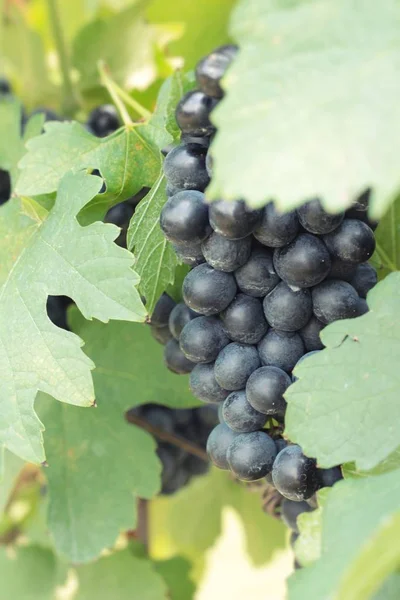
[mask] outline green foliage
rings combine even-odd
[[[233,480],[228,473],[212,469],[209,474],[198,478],[174,496],[155,500],[152,509],[153,527],[155,532],[163,531],[169,543],[179,554],[195,560],[214,544],[221,532],[222,518],[222,510],[226,505],[235,509],[242,521],[245,530],[248,552],[255,564],[260,565],[268,561],[276,550],[285,547],[285,529],[282,523],[263,513],[259,493],[251,493],[247,487]],[[196,507],[196,518],[194,518],[193,507]]]
[[[295,551],[296,557],[302,566],[308,566],[317,560],[321,554],[321,522],[323,514],[323,508],[329,493],[329,488],[324,488],[317,493],[318,501],[318,508],[310,512],[300,514],[297,520],[300,535],[295,544]]]
[[[66,576],[65,569],[60,566],[55,556],[50,550],[33,545],[31,546],[18,548],[14,557],[8,557],[6,549],[0,549],[0,574],[3,598],[12,598],[24,600],[53,600],[57,586],[61,584]]]
[[[135,598],[142,600],[165,600],[167,593],[166,585],[149,560],[135,557],[130,549],[115,553],[96,562],[77,568],[79,584],[76,600],[108,600],[112,597],[122,600],[128,600]]]
[[[170,44],[170,52],[174,55],[178,55],[184,57],[185,68],[193,68],[198,60],[218,46],[228,42],[227,24],[230,12],[236,0],[220,0],[216,2],[212,0],[204,0],[200,3],[192,2],[185,0],[176,0],[172,3],[167,3],[163,0],[152,0],[146,14],[151,22],[167,24],[171,22],[183,23],[184,28],[183,35],[177,40]]]
[[[195,590],[194,584],[190,578],[189,574],[192,564],[182,557],[177,556],[166,560],[153,563],[156,570],[163,578],[169,589],[170,595],[172,600],[190,600],[194,598]]]
[[[0,387],[3,403],[3,416],[0,431],[0,441],[18,455],[33,462],[42,462],[44,458],[41,436],[41,424],[34,412],[33,405],[37,391],[41,390],[64,402],[81,406],[90,406],[94,400],[93,386],[90,371],[93,363],[80,351],[81,342],[77,337],[54,326],[46,315],[47,294],[59,295],[65,294],[75,299],[85,317],[107,321],[111,318],[143,322],[146,313],[134,286],[138,283],[137,275],[131,270],[132,258],[128,252],[112,244],[118,233],[116,226],[97,223],[83,229],[75,218],[82,207],[93,198],[99,188],[99,179],[82,173],[76,175],[68,174],[61,182],[54,208],[42,224],[19,215],[18,199],[11,201],[1,209],[1,227],[8,232],[0,241],[4,254],[9,254],[9,260],[2,264],[0,270],[1,293],[0,298],[0,369],[2,374]],[[13,224],[16,228],[16,235],[11,244],[12,253],[8,244],[13,235]]]
[[[335,485],[328,497],[323,512],[321,558],[311,566],[299,571],[289,579],[289,600],[304,600],[312,589],[314,597],[323,600],[334,598],[342,600],[364,600],[374,593],[389,575],[397,569],[400,559],[400,513],[399,509],[400,495],[400,470],[385,475],[341,482]]]
[[[379,279],[383,279],[392,271],[400,270],[400,196],[395,202],[391,204],[387,211],[380,222],[375,233],[376,239],[376,250],[370,262],[377,270]]]
[[[213,119],[219,130],[213,148],[215,167],[208,197],[232,199],[243,197],[253,206],[262,206],[273,197],[281,209],[288,210],[313,197],[319,197],[329,210],[338,211],[349,206],[354,199],[370,185],[373,189],[371,212],[375,218],[381,216],[396,196],[400,182],[396,157],[397,143],[400,133],[400,124],[396,99],[400,91],[396,84],[400,47],[399,25],[400,8],[396,0],[384,0],[378,4],[374,0],[350,2],[343,0],[277,2],[272,0],[242,0],[232,15],[231,34],[241,47],[239,57],[225,79],[226,99],[213,113]]]
[[[378,464],[400,445],[400,434],[395,426],[398,416],[398,398],[397,357],[399,353],[399,323],[400,273],[392,273],[368,294],[370,312],[356,319],[337,321],[323,330],[321,337],[327,348],[301,364],[296,370],[299,380],[289,388],[285,395],[289,405],[286,415],[286,433],[291,440],[299,443],[307,455],[316,457],[321,466],[328,467],[354,460],[357,467],[363,470],[371,469]]]

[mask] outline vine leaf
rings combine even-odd
[[[129,548],[103,558],[94,563],[82,566],[77,569],[77,573],[79,581],[79,588],[75,598],[79,600],[91,600],[95,598],[99,600],[108,600],[111,591],[113,597],[123,600],[130,600],[134,598],[142,600],[166,600],[168,590],[162,578],[156,571],[153,564],[149,559],[135,556]]]
[[[65,581],[66,573],[66,569],[57,559],[51,550],[35,545],[24,547],[19,546],[15,549],[16,555],[11,558],[4,547],[0,549],[0,575],[2,582],[2,594],[7,598],[16,598],[20,599],[29,597],[29,600],[52,600],[55,596],[57,586],[61,585]]]
[[[313,596],[321,600],[336,598],[343,600],[363,600],[371,596],[391,573],[397,570],[400,558],[400,469],[387,474],[368,478],[343,481],[336,484],[330,492],[323,510],[322,529],[321,558],[311,566],[298,571],[289,580],[289,600],[303,600],[313,589]]]
[[[212,148],[215,164],[212,183],[208,191],[210,199],[221,197],[228,199],[245,198],[251,206],[263,206],[273,197],[280,209],[289,210],[316,196],[321,198],[326,208],[334,212],[346,208],[369,186],[373,189],[371,216],[378,219],[394,199],[400,187],[400,176],[396,158],[397,145],[400,134],[400,121],[396,99],[400,93],[400,83],[397,76],[400,58],[400,6],[396,0],[385,0],[378,4],[373,0],[350,2],[346,0],[335,0],[279,3],[271,0],[241,0],[232,16],[231,33],[240,46],[239,56],[225,78],[226,99],[213,111],[213,119],[219,130]]]
[[[297,520],[298,529],[300,534],[295,543],[295,554],[297,559],[303,567],[311,564],[321,557],[321,522],[323,514],[323,508],[331,488],[324,488],[317,492],[318,500],[318,508],[310,512],[300,514]]]
[[[394,203],[390,206],[380,222],[375,233],[376,243],[376,250],[370,261],[377,270],[379,279],[383,279],[392,271],[400,270],[400,197],[398,197]]]
[[[81,125],[75,122],[50,122],[45,124],[45,133],[27,143],[28,151],[20,163],[21,173],[16,186],[16,193],[22,196],[35,196],[52,193],[57,190],[62,177],[70,170],[75,172],[85,169],[98,169],[106,182],[106,191],[98,195],[83,211],[88,219],[101,218],[109,207],[130,197],[146,186],[151,187],[159,172],[161,161],[160,153],[149,136],[145,125],[139,125],[132,128],[122,128],[106,138],[96,138]]]
[[[55,327],[47,317],[46,302],[48,295],[66,295],[74,299],[85,317],[107,321],[111,319],[124,319],[130,321],[144,321],[146,314],[135,286],[139,283],[137,274],[131,270],[132,258],[129,252],[112,244],[119,231],[117,227],[97,222],[85,228],[78,224],[76,217],[82,207],[94,197],[99,188],[99,178],[80,173],[66,175],[61,182],[54,207],[44,222],[33,221],[19,213],[19,202],[16,197],[0,209],[0,245],[6,258],[0,266],[0,391],[1,402],[0,442],[22,458],[32,462],[42,462],[44,457],[41,432],[42,426],[34,411],[33,405],[37,391],[41,390],[64,402],[81,406],[91,406],[94,401],[93,385],[90,372],[94,364],[79,350],[82,343],[75,335]]]
[[[97,557],[104,548],[113,546],[121,530],[134,529],[136,521],[134,497],[149,498],[159,491],[160,483],[160,464],[156,456],[154,439],[142,430],[127,423],[124,418],[125,411],[138,404],[155,402],[172,407],[187,408],[198,404],[189,391],[186,377],[177,377],[165,368],[162,357],[163,349],[151,336],[150,328],[142,324],[114,321],[107,324],[86,321],[75,307],[69,310],[69,324],[73,332],[85,341],[85,352],[96,365],[93,376],[97,409],[84,411],[43,398],[39,406],[39,414],[45,426],[45,447],[49,467],[43,472],[47,476],[50,501],[48,524],[57,550],[74,562],[86,561]]]
[[[369,313],[355,319],[338,321],[325,328],[321,337],[327,348],[295,368],[298,379],[286,392],[288,407],[286,415],[286,434],[291,440],[300,444],[307,455],[316,457],[321,467],[329,467],[346,462],[355,461],[357,469],[368,470],[376,466],[400,445],[400,435],[396,425],[398,417],[398,391],[400,382],[397,365],[397,358],[400,352],[400,325],[398,317],[400,308],[400,273],[392,273],[377,285],[368,295]]]
[[[248,552],[254,563],[258,565],[265,564],[276,550],[285,546],[285,529],[282,523],[262,512],[260,495],[250,493],[247,488],[232,480],[227,473],[213,468],[208,474],[197,479],[173,496],[165,498],[157,498],[152,502],[151,513],[154,532],[163,532],[163,542],[177,553],[190,559],[195,563],[204,552],[214,544],[222,530],[222,512],[225,506],[229,506],[236,510],[242,521],[245,532]],[[201,507],[200,528],[193,519],[193,506]]]
[[[170,286],[174,285],[175,273],[178,263],[178,259],[171,245],[164,236],[159,225],[160,213],[166,201],[166,184],[165,179],[161,170],[156,181],[146,197],[140,203],[131,221],[128,231],[127,239],[129,249],[133,250],[136,258],[135,267],[141,278],[139,289],[146,299],[146,308],[151,314],[159,297]],[[153,140],[161,148],[166,144],[177,140],[180,132],[175,120],[175,108],[180,98],[186,90],[192,87],[193,81],[190,76],[184,77],[178,72],[167,81],[161,90],[156,110],[149,124],[153,131]]]

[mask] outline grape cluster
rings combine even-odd
[[[318,199],[312,199],[296,210],[281,214],[271,201],[261,210],[250,210],[243,200],[206,202],[204,192],[212,175],[212,157],[208,149],[215,130],[210,120],[210,113],[222,97],[221,79],[238,50],[232,46],[223,46],[199,62],[196,71],[198,88],[183,96],[176,109],[176,120],[181,130],[181,143],[167,153],[164,164],[168,197],[160,217],[160,226],[167,240],[172,243],[180,260],[192,267],[183,283],[182,293],[184,302],[170,308],[167,295],[162,300],[163,308],[168,314],[158,328],[153,326],[157,338],[165,344],[165,363],[175,373],[190,373],[190,386],[194,395],[203,402],[219,404],[221,420],[208,437],[207,450],[210,458],[217,467],[230,470],[238,479],[250,482],[264,478],[285,498],[282,510],[283,519],[296,531],[294,513],[309,507],[308,502],[319,488],[336,482],[341,476],[340,467],[324,470],[318,468],[315,460],[304,455],[300,447],[282,439],[286,406],[284,394],[293,381],[292,372],[296,364],[324,348],[319,333],[328,324],[340,319],[356,317],[367,311],[366,294],[377,282],[376,272],[367,262],[375,250],[374,227],[367,215],[369,192],[364,193],[349,211],[335,214],[327,213]]]
[[[204,474],[209,470],[209,463],[202,458],[184,449],[176,444],[181,440],[189,440],[200,448],[205,450],[208,435],[218,421],[217,409],[213,406],[208,406],[195,409],[173,409],[154,404],[147,404],[132,409],[127,412],[142,419],[146,424],[159,431],[170,434],[175,439],[175,443],[164,441],[158,441],[157,453],[162,465],[162,482],[161,495],[171,495],[189,483],[192,477]]]

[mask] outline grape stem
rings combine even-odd
[[[50,25],[55,45],[63,80],[63,111],[68,116],[73,116],[76,111],[79,107],[77,96],[71,77],[70,62],[62,30],[60,17],[57,0],[47,0],[48,13]]]
[[[201,447],[186,439],[161,429],[150,424],[144,419],[129,411],[125,412],[125,419],[130,423],[136,425],[153,435],[161,441],[170,443],[184,450],[189,453],[202,459],[208,463],[208,455]]]

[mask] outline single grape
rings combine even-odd
[[[224,93],[221,87],[220,82],[227,69],[237,53],[237,47],[232,45],[227,45],[216,49],[210,54],[201,60],[199,62],[196,67],[196,79],[199,86],[204,93],[214,98],[222,98]]]
[[[303,454],[301,448],[297,445],[290,445],[281,451],[277,456],[274,462],[272,472],[273,481],[276,488],[284,497],[297,502],[305,500],[309,498],[319,489],[320,485],[316,463],[315,459],[307,457]]]
[[[271,366],[262,366],[252,373],[247,381],[246,388],[247,399],[250,405],[258,411],[266,415],[274,417],[276,415],[283,417],[286,410],[286,402],[283,395],[291,383],[291,379],[286,372],[279,368]]]
[[[118,113],[115,107],[110,104],[105,104],[93,109],[89,115],[87,124],[91,132],[96,136],[102,138],[108,136],[120,127],[120,123]]]
[[[64,301],[62,296],[54,296],[50,295],[47,299],[46,305],[47,317],[51,320],[53,324],[62,329],[69,330],[67,319],[67,305]]]
[[[164,172],[168,182],[170,185],[187,190],[195,190],[204,191],[209,182],[209,178],[205,164],[205,160],[207,148],[200,144],[189,143],[187,144],[181,144],[170,151],[164,161]]]
[[[168,326],[160,327],[156,327],[152,326],[150,327],[151,333],[152,335],[155,340],[161,344],[164,345],[172,338],[172,335],[170,331]]]
[[[166,293],[163,293],[157,302],[152,315],[151,316],[151,325],[154,327],[163,327],[168,326],[169,318],[171,312],[176,305],[175,301]]]
[[[211,203],[209,215],[211,225],[214,231],[227,238],[233,240],[244,238],[251,234],[261,218],[262,211],[249,209],[243,200],[233,201],[226,201],[221,200]]]
[[[191,372],[195,365],[195,363],[189,360],[183,353],[179,346],[179,344],[176,339],[172,339],[167,342],[164,351],[164,360],[165,364],[169,370],[177,374],[186,374]]]
[[[105,223],[111,223],[119,227],[127,227],[134,212],[134,207],[128,203],[129,202],[124,201],[112,207],[107,213],[104,219]]]
[[[359,220],[363,222],[373,231],[375,231],[379,223],[378,221],[369,218],[367,210],[361,211],[363,210],[359,210],[352,208],[345,212],[345,219],[355,219]]]
[[[173,433],[174,429],[174,420],[172,411],[165,407],[153,404],[148,404],[143,407],[142,415],[145,420],[152,426],[158,429],[169,433]]]
[[[306,501],[295,501],[284,498],[281,505],[281,517],[286,526],[297,533],[299,532],[297,524],[297,517],[301,514],[306,512],[310,512],[313,510]]]
[[[183,464],[183,468],[192,476],[197,476],[206,474],[208,471],[210,466],[208,462],[200,457],[193,455],[188,455],[185,459]]]
[[[324,346],[320,338],[320,333],[325,326],[325,324],[320,321],[313,315],[305,326],[298,332],[302,338],[306,351],[308,352],[316,350],[322,350]]]
[[[224,330],[228,336],[233,341],[240,342],[246,344],[256,344],[265,334],[268,328],[268,325],[265,319],[262,305],[259,299],[248,296],[244,294],[238,294],[231,303],[220,315]]]
[[[216,104],[215,100],[208,96],[201,90],[192,90],[185,94],[179,102],[176,109],[176,120],[178,125],[182,132],[194,136],[206,136],[211,134],[216,130],[209,118],[210,113]]]
[[[183,297],[186,304],[194,311],[207,316],[218,314],[228,306],[235,296],[237,289],[235,280],[232,274],[215,270],[207,264],[201,264],[188,273],[183,282]]]
[[[274,253],[274,266],[277,273],[288,285],[299,288],[305,288],[313,286],[319,283],[326,277],[330,270],[331,266],[331,261],[329,253],[324,243],[317,236],[306,233],[297,236],[295,240],[285,247],[276,249]]]
[[[342,471],[340,466],[337,466],[326,469],[319,469],[319,476],[321,484],[321,487],[332,487],[334,484],[343,479]]]
[[[343,261],[339,259],[331,259],[331,268],[327,276],[327,279],[339,279],[350,283],[356,271],[357,265]]]
[[[4,77],[0,77],[0,94],[3,95],[11,94],[12,92],[11,85],[9,81]]]
[[[323,236],[323,239],[330,253],[333,257],[348,262],[356,264],[366,262],[372,255],[375,249],[375,240],[373,231],[368,226],[368,225],[357,219],[344,219],[340,226],[331,233]]]
[[[175,305],[170,314],[168,323],[170,332],[175,339],[179,340],[182,331],[185,325],[195,318],[199,316],[198,314],[193,311],[182,302]]]
[[[221,403],[226,399],[230,392],[222,388],[216,381],[214,371],[214,363],[209,363],[205,364],[197,364],[190,374],[190,387],[191,391],[196,398],[207,403]]]
[[[280,280],[274,269],[272,255],[271,251],[266,248],[258,248],[252,252],[247,262],[235,271],[235,276],[238,287],[241,291],[249,296],[258,297],[263,297],[273,290]]]
[[[282,450],[287,447],[288,443],[285,439],[281,438],[274,439],[277,450],[277,454]]]
[[[170,241],[178,245],[183,244],[197,244],[201,242],[208,236],[211,231],[208,218],[208,206],[205,202],[203,193],[193,190],[179,192],[168,199],[161,212],[160,219],[160,226],[166,238]]]
[[[368,293],[377,283],[377,272],[369,263],[363,263],[359,265],[358,264],[355,272],[353,277],[350,281],[350,283],[355,289],[361,298],[365,299]]]
[[[216,359],[214,370],[216,380],[222,388],[232,391],[243,389],[250,374],[260,366],[260,360],[256,346],[250,346],[233,342],[223,348]]]
[[[211,432],[207,441],[207,452],[211,461],[219,468],[225,470],[229,470],[229,466],[227,458],[227,453],[228,449],[238,434],[230,429],[225,423],[219,423]]]
[[[369,312],[369,308],[367,302],[364,298],[359,298],[357,313],[358,316],[360,316]]]
[[[202,428],[207,430],[207,437],[212,428],[214,428],[218,423],[218,410],[217,406],[213,405],[208,405],[206,406],[202,406],[194,410],[195,415],[197,420],[197,424]]]
[[[164,495],[171,495],[177,492],[185,486],[188,482],[190,478],[190,474],[186,468],[182,465],[176,469],[175,473],[162,485],[161,494]]]
[[[182,351],[187,358],[193,362],[198,363],[206,363],[214,361],[217,357],[219,352],[230,342],[224,331],[221,323],[218,318],[201,316],[193,319],[185,325],[180,335],[180,346]]]
[[[297,362],[305,352],[304,345],[302,339],[298,333],[291,333],[270,329],[258,345],[258,351],[263,365],[268,366],[274,366],[279,368],[286,372],[291,372]]]
[[[222,415],[225,423],[233,430],[239,433],[247,433],[259,430],[265,425],[266,419],[266,415],[259,412],[252,407],[247,400],[245,390],[239,390],[231,393],[226,399],[223,404]]]
[[[307,324],[312,315],[312,305],[311,294],[308,289],[301,289],[297,291],[293,291],[286,283],[282,281],[264,298],[263,307],[265,316],[269,325],[275,329],[291,332],[297,331]]]
[[[0,169],[0,205],[1,205],[8,201],[11,195],[11,180],[9,172],[2,169]]]
[[[205,262],[201,247],[201,243],[196,244],[185,244],[173,245],[173,249],[182,263],[187,264],[192,267],[197,266]]]
[[[249,433],[244,433],[237,435],[228,448],[227,457],[229,465],[232,471],[239,479],[247,481],[254,481],[263,478],[271,471],[276,455],[276,448],[275,443],[271,437],[263,431],[256,431]]]
[[[280,213],[275,207],[273,203],[269,203],[263,210],[262,217],[260,223],[253,232],[255,238],[264,245],[269,247],[278,248],[284,246],[292,241],[297,235],[299,228],[299,223],[297,215],[295,211]]]
[[[338,280],[327,280],[314,287],[312,291],[313,308],[315,316],[322,322],[327,324],[340,319],[344,319],[356,317],[359,313],[358,309],[359,299],[357,292],[349,283]]]
[[[344,216],[344,213],[331,214],[331,213],[326,212],[317,198],[306,203],[296,210],[300,223],[303,227],[305,229],[311,233],[316,234],[325,234],[329,233],[338,227],[343,220]]]
[[[214,231],[202,244],[201,248],[205,259],[214,269],[226,272],[232,272],[245,264],[249,257],[251,252],[251,240],[250,236],[237,240],[230,240]]]

